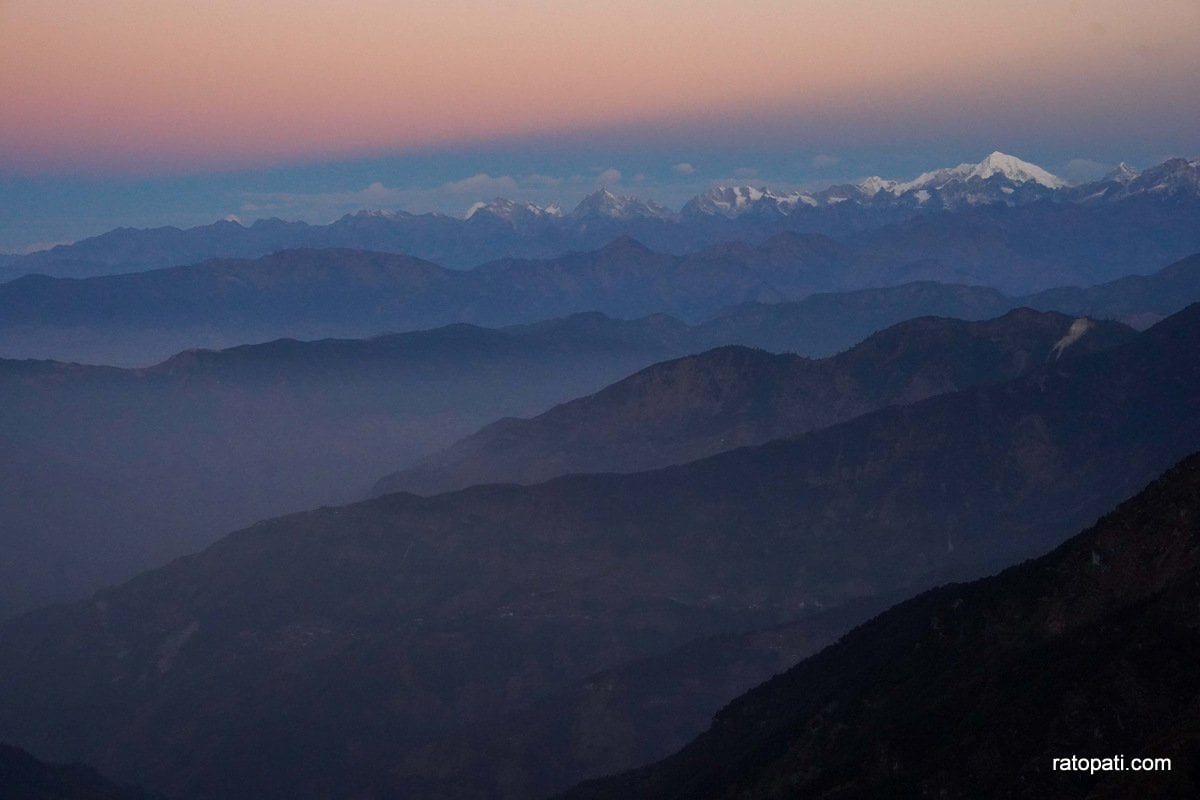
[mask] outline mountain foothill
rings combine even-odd
[[[0,258],[0,400],[0,796],[27,799],[385,798],[1072,797],[1193,797],[1197,786],[1196,573],[1200,432],[1200,162],[1179,159],[1076,186],[1015,157],[999,154],[904,181],[874,178],[812,192],[717,186],[676,210],[601,189],[570,212],[502,199],[475,205],[465,218],[366,211],[323,225],[279,221],[115,232],[28,256]],[[1055,772],[1052,758],[1104,752],[1172,758],[1175,769],[1162,774]]]

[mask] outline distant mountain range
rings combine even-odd
[[[1022,305],[1151,322],[1200,296],[1200,257],[1189,258],[1150,276],[1127,277],[1111,284],[1013,299],[991,289],[923,283],[840,294],[817,294],[795,303],[745,304],[695,327],[661,314],[623,323],[594,313],[496,331],[463,325],[366,341],[280,342],[219,352],[187,352],[152,369],[128,370],[0,360],[0,446],[0,511],[5,549],[0,614],[75,595],[206,543],[219,532],[273,514],[361,497],[380,476],[415,463],[500,417],[531,415],[597,389],[656,362],[731,344],[816,356],[833,354],[894,323],[926,314],[985,320]],[[344,312],[328,283],[282,291],[265,269],[214,274],[212,286],[241,286],[249,299],[237,301],[247,321],[326,313],[353,326],[358,305],[351,290]],[[81,357],[80,344],[99,356],[150,351],[172,341],[152,320],[145,331],[110,330],[108,340],[92,327],[27,330],[37,346]],[[495,465],[489,456],[473,467],[479,480],[530,480],[579,469],[631,469],[649,466],[579,461],[580,455],[561,453],[543,459],[551,474]],[[90,318],[103,325],[106,314],[167,314],[170,326],[172,301],[158,290],[132,294],[134,303],[115,291]],[[356,254],[329,267],[328,274],[359,280],[369,298],[373,264],[396,262],[397,273],[413,264],[404,258]],[[195,317],[228,320],[239,307],[215,288]],[[663,463],[712,453],[686,437]],[[302,283],[304,261],[276,259],[278,273]],[[42,306],[77,315],[86,303],[66,295]],[[423,491],[461,485],[461,478],[442,478],[402,485]],[[751,443],[755,428],[736,431],[729,442]],[[67,290],[91,286],[93,282],[60,281]],[[198,326],[181,330],[180,341],[189,341]],[[747,360],[789,361],[757,354]],[[22,305],[9,295],[15,317]],[[189,302],[183,287],[176,302]],[[225,333],[243,330],[227,322]],[[722,436],[707,440],[716,449]]]
[[[707,636],[763,629],[810,614],[988,572],[1056,545],[1200,445],[1200,306],[1196,304],[1110,350],[1054,361],[1013,380],[883,409],[822,430],[659,470],[623,475],[573,475],[533,486],[484,486],[427,498],[403,494],[266,521],[228,536],[210,548],[83,601],[18,617],[0,626],[0,737],[53,760],[84,760],[115,776],[182,798],[445,797],[462,783],[454,763],[416,758],[432,744],[514,724],[512,715],[632,660],[659,656]],[[1129,575],[1171,576],[1195,559],[1184,541],[1168,560],[1107,546],[1088,552],[1030,597],[1080,590],[1078,608],[1087,609],[1086,570],[1119,558],[1115,587]],[[561,717],[557,729],[577,731],[576,751],[626,748],[631,730],[603,725],[604,684],[594,684],[586,730]],[[513,773],[512,762],[475,750],[492,786],[539,786],[549,793],[587,775]],[[957,622],[945,613],[919,614],[902,628],[934,643]],[[1004,630],[994,639],[970,639],[962,653],[982,660],[1028,638]],[[865,680],[877,694],[891,683],[846,661],[830,680]],[[925,652],[879,651],[888,671],[926,664]],[[850,682],[844,694],[865,709],[889,707],[890,695],[860,694]],[[943,728],[911,713],[902,719],[927,737]],[[1175,505],[1152,503],[1167,538]],[[951,727],[970,718],[969,705],[943,716]],[[1062,664],[1096,664],[1091,650]],[[904,702],[920,702],[919,684],[910,684]],[[1163,675],[1191,675],[1189,659],[1178,668]],[[581,704],[562,703],[568,718]]]
[[[5,800],[151,800],[100,774],[180,800],[276,800],[612,798],[1100,797],[1195,796],[1200,783],[1200,588],[1200,160],[1173,159],[1141,172],[1123,164],[1100,180],[1076,187],[1036,165],[1000,153],[899,181],[876,176],[815,192],[719,185],[676,209],[601,189],[568,210],[497,197],[457,217],[370,209],[322,226],[276,220],[148,230],[122,229],[30,256],[0,256],[0,793]],[[1067,776],[1047,768],[1051,758],[1095,752],[1173,757],[1177,769],[1162,775]],[[1140,491],[1083,535],[1061,542]]]
[[[0,355],[11,358],[40,358],[133,366],[152,364],[186,348],[231,346],[280,338],[359,337],[459,323],[494,326],[528,323],[592,310],[627,319],[664,312],[699,324],[688,353],[732,342],[821,356],[844,349],[872,332],[910,317],[932,314],[978,319],[996,316],[1019,305],[1101,317],[1128,318],[1144,326],[1200,298],[1200,262],[1192,257],[1147,276],[1126,277],[1085,290],[1069,288],[1011,297],[980,285],[936,288],[910,278],[946,272],[936,266],[915,264],[874,282],[883,288],[836,294],[821,292],[822,287],[847,283],[843,270],[857,270],[864,256],[825,237],[783,233],[759,245],[726,242],[684,257],[655,252],[628,238],[614,240],[600,250],[545,260],[503,260],[469,271],[448,270],[407,256],[344,250],[295,250],[252,260],[216,260],[193,266],[79,280],[31,276],[0,285]],[[780,336],[761,338],[740,335],[731,329],[746,322],[762,335],[774,317]],[[917,238],[951,242],[932,229]],[[798,307],[779,303],[803,296]],[[1200,225],[1191,230],[1200,250]],[[1049,238],[1046,246],[1068,246]]]
[[[865,624],[834,645],[723,708],[707,732],[674,757],[634,772],[582,786],[561,796],[566,800],[699,800],[735,797],[763,798],[994,797],[1049,798],[1191,798],[1200,790],[1196,698],[1200,690],[1200,673],[1194,668],[1200,648],[1200,456],[1191,456],[1102,520],[1048,555],[976,583],[945,586],[904,603]],[[1120,758],[1110,770],[1055,770],[1054,759]],[[1135,772],[1134,758],[1169,758],[1169,769]]]
[[[933,395],[1013,378],[1048,361],[1111,348],[1134,334],[1123,325],[1021,309],[985,323],[926,317],[898,324],[833,357],[819,361],[740,347],[726,347],[649,367],[590,396],[568,402],[531,419],[502,419],[409,469],[383,478],[373,490],[377,495],[397,491],[432,494],[484,483],[536,483],[562,474],[592,472],[634,472],[679,463],[828,426],[892,404],[914,402]]]
[[[819,284],[809,273],[827,274],[839,248],[826,240],[787,235],[763,245],[713,249],[687,257],[658,254],[629,239],[616,239],[600,250],[543,261],[504,261],[469,271],[448,270],[407,256],[346,250],[294,250],[252,260],[217,260],[194,266],[80,280],[28,276],[0,286],[0,353],[144,365],[191,346],[224,347],[287,336],[297,338],[358,337],[458,323],[492,326],[525,323],[591,310],[628,318],[664,312],[695,319],[746,299],[776,301],[813,290]]]
[[[1102,180],[1073,187],[1039,167],[997,151],[978,163],[936,170],[907,181],[872,178],[811,193],[774,191],[753,186],[719,186],[691,199],[678,214],[652,201],[616,195],[604,188],[585,198],[569,213],[503,198],[473,207],[465,219],[433,214],[415,215],[399,211],[359,211],[324,226],[270,219],[244,226],[231,220],[184,230],[168,227],[144,230],[124,228],[34,254],[0,257],[0,279],[35,273],[67,277],[84,277],[186,265],[214,258],[257,258],[285,248],[342,248],[401,253],[459,269],[503,258],[552,258],[569,252],[593,250],[620,236],[630,236],[656,250],[681,255],[724,241],[760,242],[780,232],[828,235],[852,247],[864,231],[877,231],[865,245],[868,263],[884,262],[894,271],[913,261],[944,260],[943,269],[966,269],[974,281],[1015,291],[1030,291],[1064,283],[1090,283],[1146,271],[1199,249],[1200,161],[1173,159],[1139,173],[1125,165]],[[952,238],[945,247],[913,237],[931,228],[911,222],[931,217],[933,228]],[[874,274],[847,276],[851,284],[872,285]],[[1024,285],[1004,283],[1018,269]],[[1071,243],[1056,250],[1047,235]]]

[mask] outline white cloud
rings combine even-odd
[[[564,182],[553,176],[538,174],[519,176],[478,174],[432,187],[390,187],[379,181],[373,182],[363,189],[316,193],[287,192],[245,193],[240,196],[239,211],[243,213],[327,222],[349,213],[364,209],[400,209],[414,213],[436,212],[459,215],[464,208],[481,201],[489,201],[499,196],[542,203],[558,202],[558,193]],[[584,187],[591,185],[592,179],[579,178]]]
[[[75,240],[56,240],[52,241],[37,242],[22,246],[13,250],[14,254],[30,254],[51,249],[56,246],[73,244]]]
[[[402,190],[387,187],[380,182],[374,182],[363,189],[321,193],[275,192],[244,194],[239,210],[245,212],[270,213],[310,213],[315,209],[330,209],[330,213],[338,214],[361,208],[374,209],[397,202],[405,195]]]
[[[700,178],[698,172],[685,174],[675,169],[669,177],[657,178],[638,173],[627,176],[615,167],[599,166],[561,177],[543,174],[511,175],[474,174],[432,186],[396,187],[381,181],[373,181],[361,188],[319,193],[278,192],[237,194],[235,210],[245,220],[274,216],[323,224],[359,210],[401,210],[416,214],[434,212],[460,217],[478,203],[488,203],[499,195],[520,202],[531,202],[544,207],[553,204],[569,210],[585,195],[602,185],[615,191],[634,192],[641,198],[655,200],[673,208],[679,208],[693,196],[716,184],[767,183],[771,188],[783,191],[796,187],[785,181],[774,181],[763,177],[756,168],[743,167],[726,176]]]
[[[596,183],[606,186],[617,184],[621,181],[622,174],[619,170],[610,167],[599,173],[596,177]]]
[[[672,169],[675,173],[683,175],[690,175],[695,172],[695,168],[692,164],[685,162],[681,162],[672,166]]]
[[[1084,158],[1076,158],[1068,161],[1058,172],[1059,176],[1073,184],[1079,184],[1098,179],[1112,170],[1113,166],[1093,160]]]
[[[501,194],[512,193],[518,189],[518,183],[516,179],[510,176],[494,176],[484,173],[479,173],[465,179],[444,184],[441,189],[449,193],[470,194]]]

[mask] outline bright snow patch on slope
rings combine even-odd
[[[1080,339],[1093,327],[1093,323],[1090,319],[1084,318],[1079,318],[1073,321],[1066,335],[1054,344],[1051,351],[1052,355],[1056,359],[1060,358],[1065,349]]]

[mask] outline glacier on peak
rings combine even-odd
[[[769,213],[788,214],[800,204],[812,206],[818,205],[818,201],[810,195],[798,191],[778,192],[769,189],[742,185],[718,185],[695,197],[688,205],[689,209],[703,214],[723,216],[732,219],[753,211],[765,210]]]
[[[916,189],[939,189],[955,181],[966,182],[974,178],[985,180],[998,174],[1014,183],[1022,184],[1032,182],[1050,189],[1061,189],[1067,186],[1067,182],[1036,165],[999,151],[994,151],[978,164],[964,163],[952,168],[945,168],[923,173],[913,180],[905,182],[894,182],[888,191],[896,197]]]
[[[858,189],[865,195],[869,197],[873,197],[882,191],[893,193],[894,188],[898,185],[897,181],[882,178],[878,176],[870,176],[855,184]]]
[[[631,196],[616,195],[604,187],[582,199],[569,216],[576,219],[596,217],[625,220],[636,218],[645,218],[667,220],[675,219],[676,215],[669,209],[653,201],[647,201]]]
[[[1141,174],[1140,171],[1123,161],[1122,161],[1111,171],[1101,178],[1101,182],[1116,182],[1124,185],[1133,181]]]
[[[542,207],[530,202],[519,202],[501,197],[497,197],[489,203],[477,202],[470,206],[465,214],[463,219],[470,219],[478,212],[485,211],[496,217],[512,222],[522,218],[561,217],[561,209],[556,205]]]

